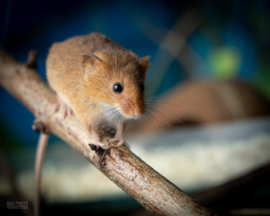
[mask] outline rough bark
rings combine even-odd
[[[57,113],[53,112],[57,99],[55,94],[42,79],[34,68],[35,52],[30,52],[28,62],[24,64],[18,62],[9,56],[4,50],[0,49],[0,83],[6,90],[23,104],[35,115],[36,119],[33,126],[35,130],[51,133],[59,137],[80,153],[103,173],[142,205],[154,215],[213,215],[212,211],[209,210],[204,207],[199,205],[182,191],[145,163],[128,149],[124,147],[113,147],[106,150],[100,149],[96,150],[93,146],[88,146],[89,135],[83,126],[77,120],[73,115],[68,116],[62,120]],[[107,143],[108,138],[113,135],[100,130],[103,143]]]

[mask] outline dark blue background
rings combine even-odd
[[[39,74],[45,79],[45,60],[49,48],[55,41],[62,41],[73,36],[87,34],[91,32],[102,32],[126,48],[132,50],[140,56],[151,55],[151,61],[154,65],[149,69],[148,80],[150,84],[159,74],[155,66],[156,54],[161,52],[166,59],[170,55],[159,47],[166,34],[189,8],[193,7],[203,15],[203,20],[187,40],[194,52],[201,58],[204,63],[194,60],[192,77],[196,79],[214,79],[212,65],[208,62],[209,56],[214,49],[223,46],[236,49],[240,57],[238,70],[233,77],[243,79],[253,84],[270,96],[270,88],[269,83],[270,77],[269,48],[270,28],[269,1],[202,1],[177,1],[179,2],[157,0],[141,1],[85,1],[81,0],[71,1],[53,1],[49,0],[29,1],[3,0],[0,4],[0,42],[4,49],[16,59],[22,62],[26,61],[28,50],[35,49],[39,54],[37,61]],[[32,114],[4,90],[0,88],[0,128],[2,136],[9,146],[16,141],[22,146],[35,147],[39,135],[30,129],[34,119]],[[161,83],[155,94],[160,94],[182,81],[190,78],[190,75],[179,61],[174,60],[166,71]],[[150,37],[144,33],[151,28],[155,30]]]

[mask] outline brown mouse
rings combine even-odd
[[[57,94],[60,100],[67,105],[90,133],[92,138],[89,142],[99,146],[104,146],[101,142],[96,130],[102,123],[116,129],[115,137],[113,141],[118,141],[118,145],[124,144],[123,133],[126,122],[131,119],[136,119],[145,113],[144,88],[144,84],[149,63],[150,56],[140,58],[132,52],[125,49],[117,43],[102,34],[97,33],[93,33],[88,35],[74,37],[59,43],[55,43],[51,48],[46,63],[48,81],[50,86]]]
[[[138,118],[144,114],[145,110],[145,105],[144,84],[149,64],[150,56],[140,58],[132,52],[124,48],[109,38],[102,34],[98,33],[94,33],[84,36],[78,36],[68,39],[64,42],[54,43],[49,52],[46,63],[47,78],[50,86],[56,93],[59,99],[60,110],[64,116],[73,112],[77,118],[85,127],[91,135],[91,139],[89,143],[105,148],[109,147],[100,142],[100,138],[97,132],[98,127],[104,126],[115,129],[115,135],[111,142],[117,142],[117,145],[122,145],[126,143],[123,138],[123,132],[126,124],[129,120]],[[42,134],[39,141],[36,162],[34,211],[37,216],[39,213],[39,199],[40,183],[42,162],[48,138],[48,135]]]

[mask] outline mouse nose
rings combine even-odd
[[[139,100],[129,99],[127,99],[124,104],[124,111],[125,115],[128,115],[126,116],[136,118],[142,116],[144,114],[145,108],[143,101]]]
[[[134,107],[133,116],[135,117],[139,117],[143,115],[144,111],[140,106],[136,106],[138,107]]]

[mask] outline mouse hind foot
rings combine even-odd
[[[55,106],[53,111],[58,113],[61,119],[65,119],[65,117],[73,114],[73,112],[71,108],[64,100],[61,99],[60,98]]]

